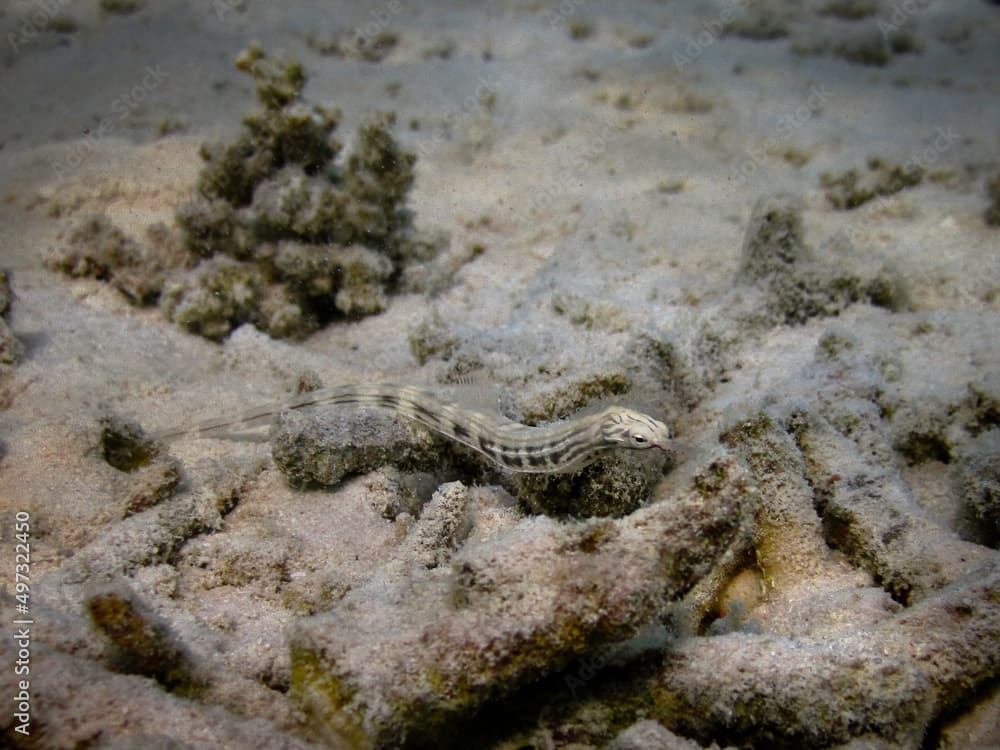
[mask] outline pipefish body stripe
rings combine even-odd
[[[389,384],[356,384],[320,389],[282,403],[259,407],[235,417],[208,420],[186,428],[164,430],[154,435],[157,440],[205,435],[215,431],[271,417],[282,411],[324,405],[347,405],[388,410],[469,447],[502,467],[519,472],[544,473],[572,471],[583,467],[604,451],[614,448],[644,449],[657,448],[666,451],[671,437],[668,425],[646,414],[619,406],[611,406],[599,412],[540,426],[525,425],[501,417],[463,408],[421,388]]]

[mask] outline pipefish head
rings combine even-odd
[[[611,447],[618,447],[642,450],[650,448],[658,448],[666,453],[671,437],[671,432],[666,424],[646,414],[629,409],[614,407],[605,411],[600,426],[602,439]]]

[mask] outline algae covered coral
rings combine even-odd
[[[393,116],[379,115],[359,127],[354,147],[341,159],[342,146],[335,136],[340,112],[303,103],[301,95],[307,79],[300,63],[272,61],[258,46],[250,46],[237,59],[237,68],[253,77],[261,110],[245,116],[241,133],[230,143],[204,144],[200,153],[205,162],[193,198],[176,210],[177,232],[161,226],[152,228],[145,244],[135,241],[100,215],[86,218],[71,233],[65,246],[49,259],[49,265],[70,275],[109,280],[137,305],[158,302],[167,317],[186,330],[219,341],[242,323],[251,323],[274,337],[300,338],[339,317],[368,315],[380,312],[408,260],[428,260],[440,243],[419,237],[405,202],[413,183],[415,155],[401,148],[390,133]]]

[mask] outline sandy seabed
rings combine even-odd
[[[21,2],[0,7],[0,269],[7,272],[0,358],[0,477],[3,743],[19,748],[414,747],[649,748],[744,747],[959,748],[1000,746],[1000,187],[1000,9],[995,2],[850,0],[747,2],[377,2]],[[386,282],[382,312],[341,317],[301,340],[273,338],[248,322],[216,342],[181,329],[155,305],[134,306],[114,283],[58,273],[47,260],[66,252],[76,227],[97,213],[138,241],[192,198],[202,169],[201,144],[237,138],[244,115],[257,109],[253,82],[232,64],[250,44],[303,65],[306,102],[342,110],[337,136],[351,152],[359,126],[377,113],[394,112],[393,138],[418,157],[407,205],[415,230],[449,239]],[[504,415],[529,422],[566,418],[593,403],[633,403],[668,423],[676,435],[668,459],[616,453],[579,476],[524,480],[385,417],[330,409],[286,415],[256,440],[176,439],[141,467],[109,464],[109,439],[246,411],[320,384],[391,382],[445,391],[469,379],[498,385]]]

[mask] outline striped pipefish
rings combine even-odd
[[[619,406],[608,407],[598,412],[539,426],[524,425],[504,418],[462,408],[420,388],[390,384],[344,385],[316,390],[282,403],[263,406],[235,417],[208,420],[189,427],[165,430],[154,434],[155,439],[166,439],[202,436],[218,430],[270,417],[282,411],[322,405],[346,405],[377,408],[390,411],[471,448],[502,467],[516,472],[549,473],[574,471],[588,464],[600,454],[614,448],[667,450],[671,435],[668,426],[646,414]]]

